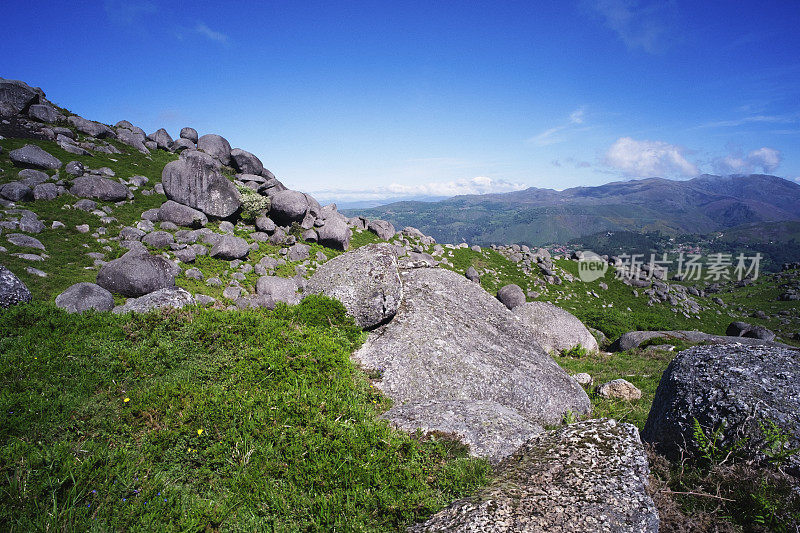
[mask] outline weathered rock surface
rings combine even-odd
[[[113,293],[117,293],[130,297],[139,297],[159,289],[174,287],[174,279],[179,270],[176,266],[163,258],[136,250],[132,250],[121,257],[105,264],[101,267],[97,277],[97,284]]]
[[[338,256],[318,267],[309,280],[305,291],[311,294],[324,294],[341,302],[362,328],[372,328],[390,319],[395,315],[402,299],[403,292],[394,247],[388,244],[372,244]]]
[[[396,231],[393,225],[387,221],[381,220],[370,220],[367,224],[367,229],[376,235],[380,238],[384,240],[388,240],[395,235]]]
[[[197,131],[193,128],[189,127],[183,127],[180,132],[180,138],[186,139],[196,144],[198,140],[198,135]]]
[[[770,341],[774,340],[776,336],[774,332],[763,326],[750,324],[743,322],[738,321],[730,323],[726,331],[726,335],[730,336],[760,339]]]
[[[126,186],[117,181],[94,175],[86,175],[74,179],[70,192],[75,196],[83,198],[96,198],[105,201],[118,201],[127,199],[129,191]]]
[[[249,252],[249,245],[244,239],[233,235],[224,235],[213,245],[209,253],[210,257],[215,257],[223,259],[231,260],[244,258]]]
[[[28,115],[32,118],[41,122],[50,123],[56,122],[60,118],[64,117],[51,106],[46,104],[33,104],[28,110]]]
[[[466,270],[465,274],[466,278],[476,283],[480,283],[480,275],[476,269],[471,266]]]
[[[697,449],[693,434],[693,424],[695,418],[708,434],[720,427],[724,427],[718,445],[721,449],[747,437],[746,447],[753,456],[759,457],[757,450],[763,442],[760,425],[772,422],[790,436],[790,447],[800,447],[800,351],[779,347],[732,345],[697,346],[678,353],[662,376],[642,435],[643,439],[654,444],[659,451],[674,459],[679,458],[682,450],[696,454]],[[794,455],[787,460],[787,466],[794,475],[800,475],[800,456]]]
[[[230,151],[230,156],[234,167],[241,173],[246,174],[261,175],[264,170],[263,164],[258,157],[251,153],[241,149],[237,148]]]
[[[528,440],[543,431],[543,427],[529,421],[514,410],[492,401],[472,400],[452,400],[415,404],[410,403],[394,406],[383,415],[396,427],[407,432],[413,432],[418,429],[423,432],[434,431],[456,435],[460,441],[469,446],[471,455],[487,458],[491,463],[497,463],[514,452]]]
[[[640,390],[631,383],[624,379],[616,379],[605,383],[598,387],[598,394],[605,398],[631,400],[636,400],[641,399],[642,393]]]
[[[595,338],[577,317],[566,311],[548,302],[535,301],[521,304],[513,309],[514,314],[527,325],[541,347],[547,352],[561,352],[579,345],[590,351],[597,351],[599,347]]]
[[[147,294],[141,297],[128,299],[124,304],[113,309],[113,313],[117,314],[130,312],[141,313],[145,313],[156,309],[167,308],[181,308],[187,305],[191,305],[195,303],[193,296],[187,291],[181,288],[174,287],[172,288],[163,288]]]
[[[501,302],[509,309],[513,309],[525,303],[526,301],[526,297],[522,289],[517,285],[511,283],[500,288],[497,292],[497,299]]]
[[[39,240],[33,237],[27,235],[21,234],[14,233],[6,235],[6,239],[11,243],[17,246],[38,249],[44,251],[46,247]]]
[[[93,283],[81,282],[73,285],[57,296],[55,300],[55,305],[72,313],[80,313],[90,309],[101,311],[110,311],[114,306],[114,300],[113,295],[109,291],[98,285]]]
[[[19,114],[26,110],[30,105],[38,103],[43,95],[41,89],[36,89],[19,80],[13,80],[0,78],[0,116],[9,116]]]
[[[33,168],[50,169],[57,169],[62,166],[62,162],[52,155],[36,145],[27,144],[27,145],[9,152],[9,157],[14,164],[18,166]]]
[[[344,217],[342,216],[333,216],[326,219],[324,224],[320,227],[316,228],[317,241],[324,246],[340,250],[348,250],[352,233]]]
[[[158,220],[171,222],[179,226],[195,228],[204,226],[208,223],[208,219],[205,214],[201,211],[176,202],[172,200],[169,200],[161,205],[158,211]]]
[[[28,288],[19,278],[3,265],[0,265],[0,308],[7,308],[14,305],[31,301],[31,294]]]
[[[210,156],[195,150],[186,150],[181,153],[180,160],[169,162],[164,168],[162,174],[162,182],[167,198],[201,211],[207,215],[222,218],[232,215],[241,207],[241,195],[233,183],[221,174],[218,163]]]
[[[747,337],[740,337],[715,335],[697,331],[632,331],[624,334],[616,341],[613,343],[611,348],[616,351],[624,351],[636,348],[647,340],[658,338],[659,339],[669,339],[678,340],[695,343],[705,342],[715,344],[743,344],[753,346],[791,347],[787,345],[772,341]]]
[[[280,225],[289,225],[294,222],[301,222],[305,217],[310,205],[307,195],[298,191],[288,190],[280,191],[271,196],[270,216],[274,221]]]
[[[164,128],[160,128],[155,132],[148,136],[148,138],[156,143],[158,148],[164,150],[169,150],[173,142],[173,140],[169,134]]]
[[[409,532],[468,532],[547,533],[607,532],[657,533],[659,524],[658,512],[647,490],[649,470],[647,458],[635,427],[606,419],[598,419],[569,425],[536,436],[497,467],[493,482],[471,497],[460,500],[431,517],[427,522],[409,528]]]
[[[224,165],[231,165],[231,148],[229,142],[224,138],[215,134],[207,134],[200,137],[197,141],[197,148],[214,158]]]
[[[33,192],[31,188],[23,183],[21,182],[15,181],[0,185],[0,196],[14,202],[27,201],[33,200]]]
[[[115,133],[107,126],[103,124],[85,119],[76,115],[69,116],[67,120],[80,132],[93,137],[100,138],[114,137]]]
[[[587,413],[591,403],[582,388],[539,348],[532,334],[499,302],[476,284],[449,270],[421,268],[402,273],[403,297],[400,307],[392,320],[374,331],[353,357],[366,368],[377,370],[382,377],[375,385],[394,400],[396,406],[458,401],[490,401],[516,412],[531,423],[542,425],[559,423],[566,412]]]
[[[263,276],[257,280],[256,289],[257,294],[270,297],[275,302],[283,302],[292,305],[296,305],[301,300],[297,292],[298,286],[294,279],[275,276]]]

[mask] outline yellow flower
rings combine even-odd
[[[198,429],[197,432],[198,436],[202,435],[203,431],[203,429]]]
[[[131,398],[128,397],[124,398],[123,402],[126,403],[127,403],[131,400],[129,399]]]

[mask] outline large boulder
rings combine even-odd
[[[646,341],[653,339],[675,340],[692,343],[729,344],[743,344],[753,346],[757,346],[761,345],[779,347],[791,347],[784,344],[772,341],[762,339],[746,337],[715,335],[697,331],[632,331],[624,334],[612,344],[611,349],[618,351],[624,351],[637,348]]]
[[[361,327],[371,328],[387,321],[395,315],[402,299],[403,292],[394,248],[387,244],[372,244],[338,256],[319,266],[309,280],[305,292],[312,294],[323,294],[340,301]]]
[[[195,145],[198,141],[198,135],[197,131],[193,128],[189,127],[183,127],[180,132],[180,138],[186,139],[190,141]]]
[[[726,331],[726,335],[730,336],[760,339],[770,341],[774,340],[776,337],[775,333],[763,326],[750,324],[745,322],[735,321],[729,325]]]
[[[180,269],[164,258],[134,249],[121,257],[105,264],[101,267],[97,277],[97,284],[113,293],[117,293],[129,297],[139,297],[163,288],[169,288],[175,285],[174,279]]]
[[[28,110],[28,115],[32,118],[41,122],[48,123],[52,123],[56,122],[60,118],[64,117],[51,106],[47,104],[33,104]]]
[[[393,319],[373,332],[353,357],[365,368],[377,370],[382,376],[375,385],[394,401],[394,405],[487,401],[514,411],[533,424],[546,425],[559,423],[567,412],[586,413],[592,408],[584,390],[545,353],[539,348],[534,336],[499,302],[476,284],[452,271],[432,268],[420,268],[402,272],[403,299]]]
[[[74,114],[66,119],[79,131],[87,135],[97,138],[104,138],[115,137],[114,131],[106,125],[96,122],[88,120]]]
[[[221,174],[218,162],[208,155],[195,150],[186,150],[181,153],[180,160],[169,162],[164,168],[162,174],[162,182],[167,199],[198,209],[207,215],[222,218],[226,218],[237,212],[241,206],[241,195],[233,183]]]
[[[642,435],[644,440],[653,443],[660,452],[674,459],[698,453],[698,444],[694,435],[694,420],[698,422],[708,436],[715,430],[720,430],[717,446],[721,449],[737,444],[745,447],[739,451],[759,459],[764,440],[762,426],[769,427],[773,423],[789,436],[790,448],[800,448],[800,350],[777,347],[734,345],[697,346],[680,352],[668,366],[661,378]],[[794,455],[788,459],[787,467],[795,475],[800,475],[800,456]]]
[[[396,233],[393,225],[387,221],[377,219],[375,220],[370,220],[367,225],[367,229],[379,237],[380,239],[387,240],[391,239]]]
[[[136,149],[143,154],[148,154],[150,153],[144,144],[145,136],[124,128],[117,128],[117,139],[121,142]]]
[[[496,468],[491,484],[469,497],[458,501],[432,516],[427,522],[410,527],[411,532],[484,532],[489,533],[536,532],[569,533],[580,532],[657,533],[659,525],[658,512],[647,490],[649,471],[648,461],[635,426],[606,419],[597,419],[569,425],[537,435]]]
[[[347,219],[342,216],[329,216],[324,222],[322,226],[316,228],[317,238],[317,242],[322,245],[331,248],[339,250],[348,250],[352,233],[347,223]]]
[[[141,313],[145,313],[156,309],[167,308],[181,308],[187,305],[191,305],[195,303],[194,297],[189,292],[184,289],[176,287],[160,289],[140,297],[128,299],[124,304],[113,309],[113,313],[117,314],[130,312]]]
[[[173,142],[173,140],[169,134],[164,128],[160,128],[155,132],[147,136],[147,138],[155,142],[156,142],[158,148],[164,150],[169,150]]]
[[[570,313],[548,302],[537,302],[524,303],[514,308],[513,312],[530,330],[537,339],[538,343],[545,351],[558,353],[575,347],[579,345],[590,351],[597,351],[599,347],[595,338],[583,324],[580,320]]]
[[[297,293],[298,286],[294,279],[275,276],[263,276],[257,280],[256,291],[258,295],[270,297],[275,302],[283,302],[292,305],[299,303],[300,299]]]
[[[169,200],[161,205],[158,211],[158,218],[160,221],[171,222],[179,226],[197,228],[204,226],[208,223],[208,219],[203,212],[182,204],[180,204],[172,200]]]
[[[264,170],[263,164],[257,156],[247,151],[238,148],[231,150],[230,154],[234,168],[244,174],[260,175]]]
[[[101,311],[109,311],[113,309],[114,305],[114,298],[111,292],[96,284],[85,282],[81,282],[73,285],[57,296],[55,300],[55,305],[71,313],[80,313],[90,309]]]
[[[14,274],[4,266],[0,264],[0,308],[7,308],[14,305],[31,301],[31,295],[30,291],[24,283]]]
[[[228,260],[241,259],[248,255],[250,249],[246,240],[236,236],[227,234],[220,237],[210,250],[209,256]]]
[[[129,192],[126,186],[119,182],[109,179],[94,175],[88,175],[75,178],[69,192],[74,196],[82,198],[96,198],[105,201],[111,201],[115,202],[127,199]]]
[[[20,148],[10,151],[9,156],[12,162],[18,166],[31,168],[50,169],[57,169],[62,166],[62,162],[52,155],[39,147],[35,145],[28,144]]]
[[[490,400],[452,400],[423,403],[408,403],[394,406],[383,415],[387,419],[397,428],[412,433],[420,429],[423,433],[434,432],[441,432],[457,436],[460,441],[469,446],[471,455],[485,458],[493,463],[497,463],[514,452],[529,439],[543,431],[542,427],[526,419],[516,411]]]
[[[224,165],[231,165],[231,147],[228,141],[224,138],[218,135],[212,134],[207,134],[200,137],[197,141],[197,148],[213,157]]]
[[[307,195],[298,191],[288,190],[278,192],[271,196],[270,216],[274,221],[280,225],[289,225],[294,222],[301,222],[303,221],[310,206]]]
[[[0,78],[0,116],[10,116],[19,114],[28,109],[31,105],[39,103],[44,94],[38,89],[33,88],[21,81]]]
[[[526,302],[526,297],[524,291],[517,285],[511,283],[500,288],[497,292],[497,299],[505,305],[508,309],[512,310]]]
[[[14,202],[34,200],[32,188],[21,182],[15,181],[0,185],[0,196]]]

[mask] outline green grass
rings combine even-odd
[[[0,313],[0,407],[4,416],[0,422],[0,521],[8,531],[57,530],[186,530],[254,531],[342,530],[397,531],[486,482],[487,463],[463,457],[463,448],[441,439],[420,440],[394,430],[376,416],[389,405],[348,358],[363,335],[337,302],[314,296],[295,307],[230,313],[197,309],[140,315],[83,314],[73,316],[43,304],[19,306]]]

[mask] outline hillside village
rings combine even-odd
[[[647,266],[631,270],[620,255],[601,255],[604,276],[583,280],[584,252],[503,244],[440,243],[414,227],[396,228],[388,220],[349,217],[280,181],[257,156],[217,135],[184,127],[175,139],[163,128],[149,134],[124,119],[110,126],[73,114],[24,82],[0,79],[0,377],[3,389],[1,520],[11,529],[120,530],[160,527],[167,530],[562,531],[795,531],[800,525],[800,305],[800,264],[786,263],[779,272],[696,280]]]

